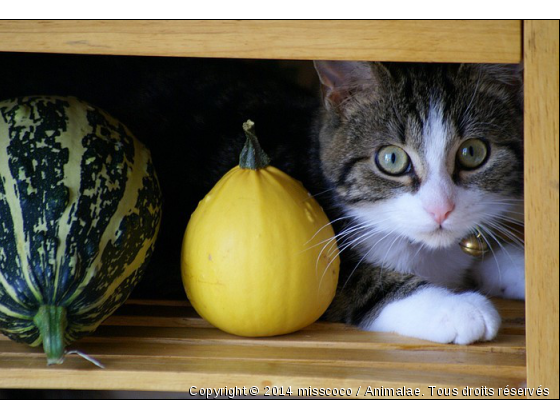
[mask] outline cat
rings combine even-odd
[[[517,66],[454,64],[413,64],[319,61],[314,63],[323,97],[289,82],[278,71],[278,62],[137,57],[110,57],[3,54],[0,75],[0,99],[31,94],[73,95],[97,105],[121,120],[151,149],[164,194],[164,219],[152,263],[133,295],[139,297],[184,297],[178,265],[182,232],[197,203],[227,170],[236,165],[244,139],[240,123],[251,117],[256,123],[257,133],[273,164],[303,182],[323,207],[335,226],[343,263],[337,293],[324,318],[330,321],[350,323],[370,331],[387,331],[438,342],[464,344],[495,338],[500,324],[500,317],[486,296],[524,298],[523,248],[513,236],[507,244],[493,245],[492,253],[481,261],[463,253],[457,243],[476,228],[489,238],[505,228],[504,221],[518,223],[522,218],[522,72]],[[309,69],[311,62],[298,64]]]
[[[508,229],[508,223],[521,224],[523,207],[523,111],[521,70],[519,66],[432,64],[389,64],[333,61],[315,63],[322,85],[325,109],[316,127],[317,146],[315,150],[325,182],[340,210],[338,219],[347,222],[339,235],[342,248],[354,247],[358,262],[348,259],[350,271],[343,274],[335,299],[327,313],[327,319],[355,324],[366,330],[392,332],[438,342],[463,344],[494,339],[500,326],[500,316],[485,295],[517,299],[524,299],[524,258],[522,244]],[[497,236],[491,231],[502,231],[513,243],[493,245],[492,254],[481,262],[461,251],[458,242],[477,228],[489,239]],[[470,279],[480,291],[467,291]]]

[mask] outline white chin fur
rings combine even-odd
[[[443,228],[426,233],[418,233],[414,235],[414,238],[409,238],[412,240],[419,243],[424,245],[431,249],[438,249],[450,247],[456,245],[464,235],[459,234],[455,233]]]

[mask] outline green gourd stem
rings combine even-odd
[[[243,129],[246,135],[247,140],[246,141],[240,156],[239,166],[244,169],[248,169],[257,170],[266,168],[270,164],[270,159],[266,153],[262,150],[254,130],[254,122],[248,119],[243,125]]]
[[[66,308],[50,305],[42,305],[33,319],[35,324],[38,328],[43,342],[44,351],[47,357],[47,365],[63,363],[65,351],[64,339],[64,335],[67,325],[66,312]]]

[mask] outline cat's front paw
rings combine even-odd
[[[476,292],[470,292],[459,294],[455,294],[445,289],[436,287],[426,287],[407,297],[387,304],[373,321],[367,321],[362,324],[362,328],[373,331],[395,332],[399,334],[442,343],[468,344],[478,341],[486,341],[491,340],[497,335],[501,321],[499,314],[488,299]]]
[[[481,292],[489,296],[498,297],[508,299],[514,299],[525,300],[525,273],[524,250],[510,245],[506,245],[502,248],[497,250],[482,261],[474,268],[473,272]]]

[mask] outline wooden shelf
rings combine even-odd
[[[61,21],[0,21],[0,51],[20,51],[35,52],[175,56],[286,59],[342,59],[351,60],[469,62],[520,62],[522,58],[521,21],[516,20],[480,21],[435,21],[423,20],[401,21],[258,21],[197,21],[79,21],[65,20]]]
[[[70,346],[84,352],[102,362],[107,368],[100,369],[76,355],[70,355],[63,365],[47,367],[42,350],[13,342],[0,336],[0,388],[23,388],[174,391],[188,392],[190,388],[259,387],[262,396],[266,386],[291,387],[296,396],[298,388],[352,388],[354,395],[361,386],[360,397],[369,386],[391,388],[419,388],[426,398],[430,396],[430,385],[442,388],[487,387],[522,387],[526,379],[525,350],[524,303],[514,301],[495,301],[504,320],[501,332],[495,341],[468,346],[442,345],[392,334],[364,332],[344,325],[319,322],[299,332],[279,337],[254,339],[234,336],[220,331],[201,319],[187,302],[132,300],[125,304],[92,335]]]
[[[524,305],[518,302],[496,302],[505,320],[497,341],[465,347],[434,344],[387,334],[372,334],[339,325],[318,323],[298,333],[283,337],[253,340],[230,336],[212,328],[195,315],[184,302],[129,302],[105,323],[94,335],[79,342],[80,349],[103,361],[108,368],[102,371],[76,356],[70,356],[64,365],[47,368],[40,350],[27,348],[0,336],[0,387],[31,388],[145,390],[186,391],[192,386],[253,386],[280,385],[296,387],[353,387],[355,392],[359,386],[418,386],[427,397],[431,386],[519,386],[527,380],[529,388],[549,387],[551,399],[559,396],[558,313],[558,215],[558,21],[75,21],[0,21],[0,51],[283,59],[330,59],[443,62],[525,62],[525,140],[527,145],[525,157],[526,224],[527,332],[525,336]]]

